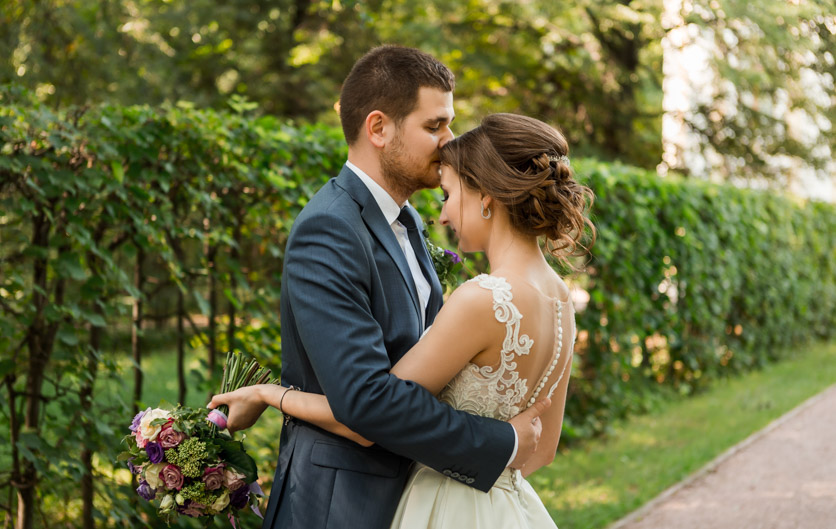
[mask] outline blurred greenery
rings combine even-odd
[[[784,153],[819,166],[830,158],[834,145],[833,73],[836,21],[831,0],[749,2],[742,0],[685,0],[675,9],[677,17],[665,16],[662,0],[525,0],[424,0],[231,0],[220,3],[209,0],[5,0],[0,3],[0,83],[14,81],[28,88],[52,108],[105,102],[126,105],[189,101],[200,107],[223,108],[231,94],[246,97],[266,113],[300,121],[335,124],[340,85],[355,60],[375,44],[394,43],[418,47],[441,58],[457,75],[456,108],[460,132],[471,128],[488,112],[511,111],[534,116],[561,126],[576,154],[653,168],[662,160],[663,40],[682,27],[714,44],[706,73],[711,82],[694,112],[684,117],[690,129],[700,135],[700,146],[713,149],[724,161],[714,176],[767,178],[784,184],[787,171],[764,162],[769,156]],[[788,128],[779,109],[807,116],[812,127],[823,134],[809,144]]]
[[[802,160],[829,179],[834,175],[822,171],[831,161],[836,142],[833,126],[836,121],[836,99],[833,74],[836,69],[836,7],[832,0],[788,0],[761,2],[738,0],[687,0],[682,3],[681,21],[665,24],[669,35],[679,27],[693,38],[705,39],[710,56],[703,78],[709,82],[691,115],[685,117],[688,128],[698,136],[698,149],[711,161],[712,177],[735,181],[768,180],[779,186],[786,185],[796,177],[797,166],[791,160]],[[688,172],[688,166],[679,168],[681,172]]]

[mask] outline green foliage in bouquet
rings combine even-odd
[[[458,254],[438,246],[432,243],[426,231],[424,233],[427,250],[430,254],[434,267],[436,273],[442,286],[443,293],[453,289],[459,284],[459,275],[463,267],[462,261]]]

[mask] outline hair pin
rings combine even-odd
[[[547,155],[548,160],[551,162],[560,162],[566,164],[567,166],[570,165],[570,159],[565,155]]]

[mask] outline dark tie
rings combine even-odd
[[[415,254],[416,258],[420,264],[424,250],[422,242],[419,234],[417,225],[414,218],[405,205],[401,210],[397,220],[406,228],[408,238]]]
[[[426,252],[424,245],[415,220],[413,216],[408,210],[406,205],[401,210],[397,220],[406,228],[408,238],[420,267],[422,273],[425,278],[429,282],[428,270],[423,259]]]
[[[398,217],[398,221],[405,227],[409,230],[417,230],[417,226],[413,216],[409,213],[407,206],[404,206],[400,211]]]

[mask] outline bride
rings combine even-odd
[[[584,249],[581,242],[587,225],[594,238],[594,228],[585,213],[592,200],[592,192],[574,180],[569,165],[567,142],[560,132],[539,120],[514,114],[497,114],[486,117],[480,126],[445,144],[440,154],[444,202],[440,222],[453,228],[463,252],[486,252],[492,273],[479,275],[455,289],[424,336],[390,371],[396,376],[416,382],[456,409],[506,421],[545,396],[553,402],[541,415],[542,433],[537,450],[521,471],[507,468],[487,494],[459,482],[468,478],[446,470],[445,475],[416,462],[392,522],[392,528],[539,528],[556,526],[525,477],[554,460],[561,430],[575,338],[574,310],[567,285],[546,262],[538,238],[545,237],[547,250],[561,260]],[[230,407],[229,427],[250,425],[268,404],[283,413],[368,446],[372,444],[335,420],[326,397],[276,385],[260,385],[213,397],[210,407],[226,404]]]

